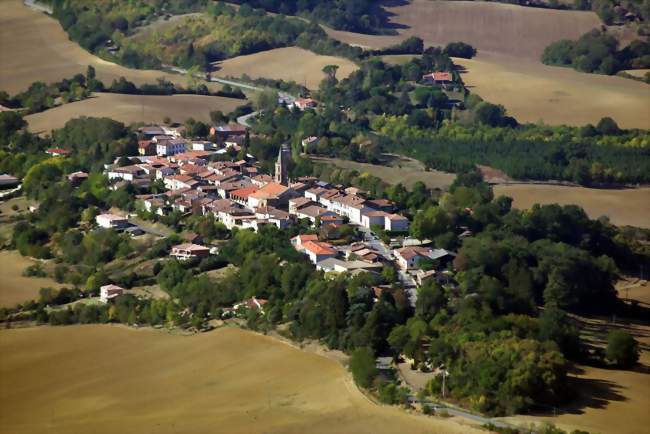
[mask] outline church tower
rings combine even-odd
[[[288,186],[289,176],[288,172],[291,161],[291,151],[287,144],[283,144],[279,151],[278,158],[275,164],[275,182],[283,185]]]

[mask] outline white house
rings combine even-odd
[[[303,251],[309,258],[311,262],[315,264],[326,259],[336,257],[338,252],[328,243],[316,241],[308,241],[302,245]]]
[[[188,243],[179,245],[173,247],[170,255],[178,259],[182,260],[200,257],[204,257],[209,256],[211,250],[207,247],[195,244]]]
[[[156,144],[156,151],[157,155],[162,156],[172,156],[181,153],[185,152],[187,149],[187,141],[180,139],[173,139],[169,140],[162,140]]]
[[[433,251],[429,248],[418,246],[414,246],[412,247],[405,247],[395,250],[394,254],[400,267],[404,270],[415,268],[419,262],[425,259],[432,259]]]
[[[100,286],[100,301],[103,303],[107,303],[111,300],[123,294],[124,293],[124,289],[118,286],[112,284]]]
[[[107,213],[96,216],[96,223],[101,227],[109,229],[119,229],[127,227],[129,225],[128,218],[116,215]]]

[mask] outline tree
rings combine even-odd
[[[326,65],[322,70],[327,76],[327,77],[331,79],[335,79],[336,77],[337,70],[339,69],[339,65]]]
[[[370,387],[377,374],[376,363],[373,351],[367,347],[362,347],[356,349],[351,355],[349,367],[355,381],[360,386],[366,388]]]
[[[617,135],[621,133],[620,129],[616,122],[610,117],[604,117],[597,124],[596,128],[601,134],[606,135]]]
[[[620,330],[609,332],[606,353],[606,358],[618,366],[624,368],[628,368],[634,365],[639,360],[639,347],[638,343],[628,332]]]

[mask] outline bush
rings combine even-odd
[[[462,42],[452,42],[447,45],[444,50],[444,53],[451,57],[457,57],[470,59],[476,55],[477,51],[474,47],[466,43]]]
[[[616,330],[609,333],[608,338],[608,342],[606,350],[606,358],[620,367],[627,368],[632,366],[639,360],[639,348],[638,343],[628,332]]]

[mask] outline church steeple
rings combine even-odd
[[[291,161],[291,151],[287,144],[283,144],[279,151],[278,158],[275,164],[275,182],[284,185],[288,185],[289,177],[288,175],[289,165]]]

